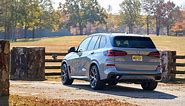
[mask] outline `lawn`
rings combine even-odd
[[[86,36],[66,36],[62,37],[50,38],[45,38],[32,40],[28,40],[26,41],[22,40],[18,40],[18,42],[15,42],[11,43],[11,47],[20,47],[24,46],[29,47],[29,46],[34,47],[32,46],[46,47],[46,52],[67,52],[68,48],[72,46],[78,46],[79,44]],[[181,37],[163,36],[151,36],[151,37],[156,45],[160,50],[168,50],[177,51],[177,54],[184,55],[185,55],[185,37]]]
[[[38,39],[32,40],[26,40],[26,41],[23,39],[17,41],[19,42],[13,42],[11,43],[11,47],[36,47],[34,46],[44,47],[46,48],[46,52],[67,52],[68,48],[72,46],[76,46],[80,44],[79,43],[86,37],[84,36],[65,36],[63,37],[47,38]]]

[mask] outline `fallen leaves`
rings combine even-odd
[[[9,105],[12,106],[21,106],[19,105],[24,106],[135,106],[132,104],[128,103],[125,101],[120,102],[120,101],[112,99],[96,100],[82,100],[84,99],[78,100],[70,100],[54,99],[47,99],[38,97],[30,96],[25,96],[11,95],[9,98]]]

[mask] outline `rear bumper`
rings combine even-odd
[[[140,83],[144,81],[147,81],[151,80],[156,81],[160,81],[161,79],[161,73],[149,74],[128,74],[122,73],[110,72],[107,77],[108,82],[109,81],[112,80],[120,82],[127,82]]]

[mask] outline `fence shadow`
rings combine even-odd
[[[9,96],[1,97],[0,95],[0,106],[9,106]]]
[[[170,81],[164,83],[173,84],[185,84],[185,79],[183,78],[176,78]]]
[[[163,92],[159,91],[146,91],[141,89],[128,87],[118,85],[113,87],[107,86],[106,87],[104,90],[92,90],[89,85],[85,84],[74,84],[68,87],[78,88],[76,89],[82,89],[94,92],[102,93],[107,94],[119,96],[123,96],[135,98],[140,98],[155,99],[173,99],[177,98],[177,96]]]

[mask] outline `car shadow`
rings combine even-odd
[[[163,92],[159,91],[148,91],[141,89],[128,87],[117,85],[113,87],[108,86],[104,87],[106,88],[102,90],[92,90],[88,84],[74,84],[69,86],[70,87],[76,88],[78,89],[82,89],[90,91],[95,92],[106,94],[114,95],[119,96],[123,96],[135,98],[140,98],[155,99],[173,99],[177,98],[177,96]]]
[[[1,97],[0,95],[0,106],[9,106],[9,96],[7,96]]]

